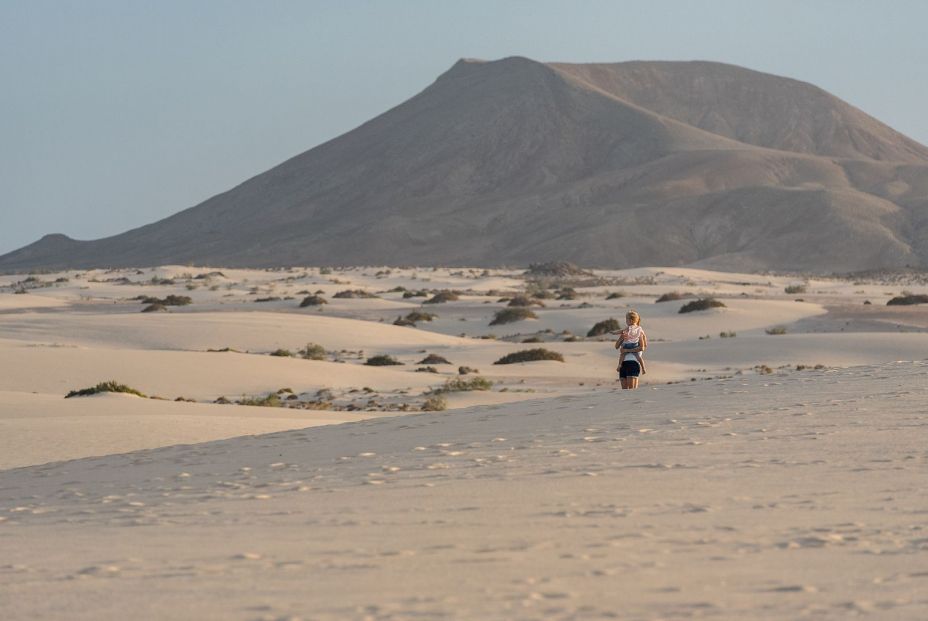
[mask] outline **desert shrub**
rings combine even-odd
[[[720,338],[733,338],[737,336],[735,331],[724,331],[719,334]]]
[[[418,311],[412,311],[405,316],[405,320],[410,322],[427,321],[431,321],[439,316],[435,314]]]
[[[144,308],[140,311],[144,313],[155,312],[165,312],[169,309],[163,304],[159,303],[154,303]]]
[[[294,355],[290,350],[279,348],[279,349],[272,351],[269,355],[277,357],[293,357]]]
[[[301,302],[299,306],[301,308],[312,306],[320,306],[323,304],[327,304],[327,300],[322,297],[318,295],[311,295],[304,298]]]
[[[422,411],[442,411],[447,409],[447,401],[444,396],[437,394],[428,397],[422,406]]]
[[[593,337],[621,330],[621,325],[618,320],[612,318],[607,319],[597,323],[589,330],[586,336],[589,337]]]
[[[683,299],[689,297],[693,297],[693,295],[689,293],[683,293],[674,291],[663,294],[655,300],[656,303],[660,303],[670,301],[675,301]]]
[[[790,285],[786,286],[784,290],[786,294],[798,294],[807,292],[807,287],[804,285],[798,284],[800,285]]]
[[[542,339],[536,336],[532,336],[521,340],[521,343],[539,343],[544,342]]]
[[[264,397],[250,397],[242,396],[242,398],[235,402],[240,405],[264,407],[281,407],[282,405],[279,395],[276,393],[271,393]]]
[[[459,375],[465,375],[473,373],[479,373],[478,369],[467,366],[460,366],[458,370]]]
[[[402,365],[403,363],[388,355],[376,355],[368,358],[364,364],[370,366],[387,366]]]
[[[433,354],[429,354],[422,360],[417,363],[420,364],[452,364],[449,360],[439,355]]]
[[[475,376],[468,379],[465,379],[460,377],[448,379],[443,386],[433,391],[436,394],[452,392],[477,391],[487,391],[492,388],[493,382],[481,376]]]
[[[277,296],[269,296],[271,297],[258,298],[254,300],[254,302],[259,303],[279,301],[281,300],[281,298]]]
[[[318,360],[324,360],[326,357],[326,349],[320,345],[313,343],[307,343],[307,345],[298,352],[303,359]]]
[[[418,291],[405,291],[402,297],[405,299],[416,297],[428,297],[428,293],[422,289]]]
[[[555,298],[558,300],[574,300],[578,297],[576,291],[572,288],[567,287],[560,290]]]
[[[424,367],[419,367],[415,369],[415,372],[422,372],[437,373],[439,372],[435,367],[431,366],[426,366]]]
[[[871,301],[869,300],[864,300],[863,305],[872,305]]]
[[[328,275],[332,274],[332,269],[329,267],[321,267],[319,271],[320,275]]]
[[[783,335],[787,333],[787,330],[785,326],[774,326],[765,330],[766,334],[771,335]]]
[[[416,323],[401,316],[398,316],[396,320],[393,323],[393,325],[407,327],[415,327]]]
[[[708,309],[725,307],[725,304],[718,300],[713,298],[701,298],[688,303],[682,306],[678,312],[679,313],[685,313],[708,310]]]
[[[527,319],[536,319],[537,315],[529,309],[524,307],[507,307],[496,312],[493,319],[489,325],[497,325],[515,322]]]
[[[453,291],[447,290],[443,290],[434,295],[432,298],[423,302],[425,304],[436,304],[459,300],[459,295]]]
[[[377,298],[378,296],[372,293],[359,289],[352,290],[344,290],[337,293],[332,297],[339,299],[370,298]]]
[[[227,346],[223,348],[219,349],[208,349],[207,352],[221,353],[232,352],[237,353],[241,353],[241,351]]]
[[[912,294],[903,292],[903,295],[894,297],[887,302],[887,305],[907,305],[924,304],[928,303],[928,295],[922,294]]]
[[[533,298],[523,295],[516,295],[508,300],[508,307],[528,307],[534,305],[544,307],[544,303],[537,298]]]
[[[771,374],[774,372],[772,368],[767,365],[756,365],[754,368],[755,372],[762,375]]]
[[[142,296],[140,299],[141,303],[153,305],[156,304],[160,304],[164,306],[184,306],[192,303],[192,299],[188,296],[180,296],[172,294],[162,299],[151,296]]]
[[[559,353],[548,350],[544,348],[536,348],[510,353],[493,363],[496,364],[507,364],[536,361],[553,360],[564,362],[563,356]]]
[[[65,398],[84,396],[107,392],[114,392],[130,394],[145,398],[147,396],[135,389],[111,380],[111,381],[102,382],[92,387],[77,390],[73,390],[68,393]]]
[[[605,299],[608,300],[617,299],[625,297],[625,293],[621,292],[612,292],[607,295]]]

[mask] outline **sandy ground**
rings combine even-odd
[[[606,388],[596,394],[381,419],[11,470],[0,473],[1,596],[6,619],[418,619],[849,619],[924,619],[928,614],[925,511],[927,363],[902,362],[841,369],[659,386],[628,393]]]
[[[924,534],[928,332],[925,306],[887,306],[886,301],[905,292],[928,293],[924,278],[853,279],[721,273],[679,268],[624,270],[534,284],[548,292],[534,319],[490,326],[509,298],[532,286],[519,271],[397,268],[234,270],[168,266],[150,269],[0,276],[0,598],[6,619],[584,619],[665,619],[928,618]],[[616,390],[612,340],[585,335],[598,320],[623,317],[629,307],[640,311],[649,337],[648,370],[637,393]],[[505,354],[538,346],[561,354],[565,360],[494,365]],[[67,392],[110,380],[129,385],[147,396],[111,393],[65,399]],[[145,314],[139,296],[188,295],[193,303]],[[716,297],[725,307],[683,315],[678,309],[694,297]],[[447,382],[487,379],[488,390],[447,390]],[[412,327],[392,323],[413,310],[436,315]],[[326,350],[321,360],[304,359],[296,352],[312,342]],[[441,289],[458,291],[456,302],[422,304]],[[317,292],[329,302],[321,307],[299,308],[301,299]],[[366,359],[385,354],[403,364],[371,367]],[[447,411],[422,412],[439,391]],[[358,289],[377,297],[334,297]],[[670,291],[689,297],[657,303]]]

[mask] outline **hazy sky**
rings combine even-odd
[[[110,235],[165,217],[199,202],[351,128],[422,90],[460,57],[492,59],[519,54],[543,61],[601,62],[643,59],[724,61],[815,83],[921,142],[928,145],[928,2],[829,0],[572,1],[436,0],[353,1],[119,0],[0,0],[0,255],[52,231],[84,240]]]

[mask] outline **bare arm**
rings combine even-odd
[[[645,351],[647,348],[647,337],[646,335],[642,330],[639,347],[624,350],[625,353],[639,353]],[[617,349],[622,345],[617,344]]]

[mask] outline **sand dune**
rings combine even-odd
[[[631,393],[609,390],[593,395],[416,415],[147,451],[0,472],[0,535],[4,540],[0,587],[7,619],[58,619],[65,605],[70,619],[191,617],[259,619],[556,618],[777,618],[872,616],[876,618],[917,619],[928,615],[920,556],[925,544],[917,514],[923,510],[926,362],[909,362],[813,372],[796,379],[782,375],[659,387]]]

